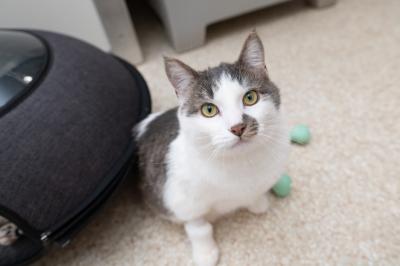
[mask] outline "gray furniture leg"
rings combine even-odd
[[[208,21],[207,13],[203,12],[211,0],[197,1],[199,0],[150,0],[151,4],[161,18],[166,29],[169,38],[176,51],[181,52],[189,50],[200,46],[204,44],[206,35],[206,29]]]
[[[314,7],[319,8],[327,7],[333,5],[338,1],[336,0],[307,0],[307,1],[310,5]]]
[[[111,49],[113,53],[121,57],[131,63],[134,64],[140,63],[143,59],[142,53],[140,47],[134,26],[127,7],[124,0],[113,1],[105,0],[94,0],[94,1],[107,36],[111,45]]]
[[[169,19],[166,23],[166,29],[170,39],[173,45],[177,52],[181,52],[189,50],[200,46],[205,43],[206,33],[206,24],[201,22],[187,21],[183,24],[178,21],[180,20],[174,17]]]

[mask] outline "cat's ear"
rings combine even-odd
[[[180,99],[184,98],[186,94],[192,87],[198,77],[198,73],[190,67],[182,62],[174,58],[164,57],[165,68],[168,78],[175,89],[176,94]]]
[[[255,70],[266,71],[265,61],[264,54],[264,50],[263,45],[261,40],[255,31],[254,31],[250,33],[250,34],[247,38],[243,46],[238,62],[247,68],[253,69]]]

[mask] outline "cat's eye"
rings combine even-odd
[[[259,97],[258,93],[254,90],[250,90],[244,95],[243,100],[243,104],[247,106],[250,106],[256,104],[258,101]]]
[[[218,110],[217,106],[211,103],[206,103],[202,105],[201,110],[202,115],[208,118],[214,117],[214,116],[218,114],[219,110]]]

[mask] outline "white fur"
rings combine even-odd
[[[268,206],[266,194],[284,172],[289,149],[289,137],[282,109],[277,110],[270,98],[262,99],[253,106],[243,106],[242,101],[243,96],[250,88],[241,85],[224,74],[217,84],[213,103],[219,107],[220,114],[212,118],[207,118],[199,114],[191,117],[178,114],[181,128],[177,138],[171,143],[167,158],[168,163],[167,173],[168,177],[163,196],[165,204],[175,214],[173,218],[186,224],[186,230],[193,246],[193,256],[197,265],[216,265],[218,258],[218,250],[212,237],[212,230],[206,228],[212,226],[208,223],[213,219],[241,208],[247,208],[256,213],[265,212]],[[241,121],[243,112],[257,119],[260,124],[259,133],[244,142],[239,142],[239,138],[230,132],[230,128]],[[208,260],[210,252],[214,255]]]
[[[153,113],[149,115],[142,121],[141,121],[138,125],[134,130],[135,130],[137,134],[136,137],[138,139],[146,132],[147,128],[147,127],[150,123],[152,121],[157,117],[163,113],[164,112],[156,112],[158,113]]]

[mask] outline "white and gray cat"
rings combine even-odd
[[[18,229],[16,225],[12,223],[8,220],[0,215],[0,246],[5,246],[12,245],[18,238]]]
[[[214,240],[212,222],[219,217],[242,208],[258,214],[266,212],[268,205],[266,194],[284,172],[289,151],[289,137],[280,98],[279,90],[270,79],[265,66],[263,45],[257,34],[253,31],[246,40],[238,60],[231,64],[224,63],[203,71],[196,71],[178,60],[165,57],[165,64],[167,75],[175,90],[179,101],[179,107],[163,112],[151,114],[133,130],[138,145],[139,157],[139,168],[142,179],[141,186],[145,200],[151,208],[171,220],[184,224],[185,230],[191,242],[194,262],[200,266],[209,266],[218,264],[219,250]]]

